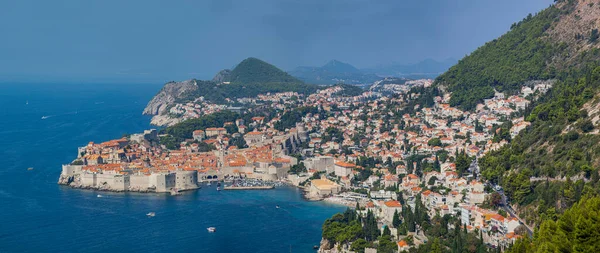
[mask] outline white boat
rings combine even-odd
[[[147,214],[145,214],[149,217],[154,217],[155,216],[155,212],[150,212]]]
[[[208,181],[207,186],[211,186],[211,182],[209,182]]]
[[[43,120],[49,118],[49,116],[42,116],[41,119]]]
[[[279,209],[281,207],[277,205],[276,204],[276,208]]]
[[[216,228],[214,227],[209,227],[207,228],[208,232],[212,232],[211,233],[216,231]]]
[[[98,193],[97,198],[102,198],[104,196],[99,194]]]
[[[220,191],[220,187],[217,187],[217,191]]]

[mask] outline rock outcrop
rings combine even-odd
[[[173,104],[184,95],[197,89],[197,84],[195,80],[186,80],[188,81],[176,82],[170,82],[165,85],[153,98],[148,104],[144,110],[142,114],[149,115],[161,115],[166,113],[169,106]]]
[[[151,124],[157,126],[171,126],[176,124],[182,121],[182,119],[180,118],[175,118],[171,117],[168,115],[154,115],[151,120]]]
[[[232,70],[226,69],[219,71],[214,77],[212,80],[214,82],[218,84],[221,83],[230,81],[231,71]]]

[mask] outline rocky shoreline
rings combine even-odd
[[[160,126],[171,126],[176,124],[182,121],[181,118],[173,118],[168,115],[154,115],[151,119],[151,125]]]

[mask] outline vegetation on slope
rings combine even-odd
[[[450,104],[469,110],[484,99],[492,97],[495,89],[502,92],[513,93],[520,89],[520,85],[527,80],[548,79],[553,77],[554,71],[547,68],[547,64],[554,55],[560,53],[560,48],[545,38],[545,31],[550,28],[553,22],[561,16],[561,11],[553,5],[534,16],[530,15],[520,22],[513,24],[510,31],[499,38],[489,42],[461,60],[447,71],[436,79],[437,84],[445,86],[453,93]]]
[[[230,73],[230,81],[233,83],[247,84],[256,83],[302,83],[301,81],[272,65],[257,58],[250,57],[239,63]]]
[[[261,60],[254,58],[248,58],[239,63],[232,71],[221,71],[214,80],[209,81],[195,80],[197,83],[197,89],[186,93],[176,102],[181,103],[192,101],[201,96],[209,101],[222,104],[237,98],[252,97],[269,92],[285,92],[290,91],[305,94],[314,92],[319,88],[316,85],[306,84],[274,66]],[[229,84],[214,81],[215,80],[229,81]]]
[[[542,223],[533,240],[525,238],[518,241],[506,252],[511,253],[531,253],[554,252],[597,252],[600,247],[600,198],[596,197],[587,198],[586,197],[565,212],[557,220],[556,216],[549,217]]]
[[[490,153],[480,160],[483,177],[494,182],[500,183],[505,189],[507,195],[514,204],[518,204],[529,223],[538,224],[550,213],[561,212],[579,200],[584,193],[600,192],[600,179],[598,168],[600,161],[600,136],[591,132],[595,127],[587,113],[581,106],[592,99],[600,86],[600,67],[595,67],[597,63],[590,63],[586,67],[562,73],[557,76],[559,80],[551,91],[526,117],[533,124],[512,140],[510,144],[496,151]],[[593,59],[600,56],[600,52],[596,50],[587,54]],[[549,178],[547,183],[545,180],[531,182],[530,177],[539,178]]]
[[[404,205],[401,213],[395,213],[393,225],[397,230],[397,235],[410,245],[414,245],[412,237],[408,232],[415,232],[417,227],[428,237],[427,243],[417,246],[409,252],[460,252],[481,253],[494,251],[487,248],[482,239],[481,234],[467,232],[466,228],[461,227],[459,218],[450,215],[429,217],[425,208],[418,195],[414,210]],[[366,248],[376,248],[378,252],[396,252],[397,247],[389,228],[384,228],[383,232],[378,228],[376,219],[372,211],[367,211],[366,216],[363,218],[357,214],[355,210],[348,209],[342,214],[338,213],[324,222],[322,237],[327,240],[333,245],[338,243],[349,246],[350,250],[357,252],[364,252]]]

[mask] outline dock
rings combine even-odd
[[[263,190],[272,189],[275,187],[272,185],[268,186],[226,186],[225,185],[224,190]]]

